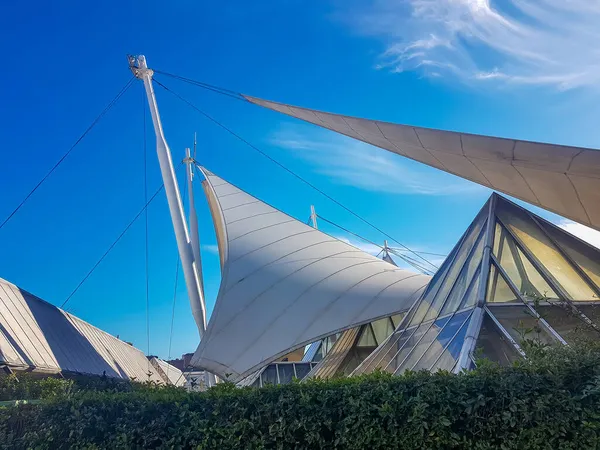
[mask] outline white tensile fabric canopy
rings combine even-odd
[[[190,364],[236,382],[263,366],[292,351],[331,334],[387,316],[407,311],[420,296],[431,277],[403,270],[304,224],[244,192],[203,168],[206,179],[204,186],[217,232],[222,266],[222,279],[214,310],[204,336]]]
[[[247,100],[253,103],[314,124],[390,151],[515,197],[596,229],[600,230],[600,151],[596,150],[516,140],[423,128],[327,113],[245,96]]]
[[[7,367],[12,370],[21,370],[51,373],[77,373],[135,380],[142,382],[150,381],[162,384],[175,382],[170,379],[175,372],[182,373],[167,363],[159,360],[162,368],[172,373],[166,378],[151,364],[142,351],[127,343],[52,305],[9,282],[0,278],[0,367]]]

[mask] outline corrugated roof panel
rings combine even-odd
[[[17,369],[29,369],[56,372],[69,372],[98,375],[142,381],[149,380],[164,384],[164,379],[150,363],[142,351],[21,289],[5,280],[0,279],[0,364]]]

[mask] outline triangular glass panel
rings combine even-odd
[[[518,247],[509,233],[497,222],[495,237],[495,255],[498,261],[515,286],[517,286],[520,293],[529,297],[537,297],[558,298],[558,296],[548,284],[526,256]]]
[[[481,270],[481,263],[473,277],[473,279],[469,288],[465,294],[461,303],[458,309],[459,311],[468,308],[475,306],[477,302],[477,296],[479,285],[481,282],[480,276]]]
[[[373,322],[370,322],[378,345],[382,344],[394,331],[391,321],[386,317]]]
[[[466,289],[481,257],[481,253],[485,235],[486,214],[482,211],[461,243],[455,256],[450,262],[450,266],[444,277],[440,280],[441,284],[436,292],[431,291],[431,295],[426,294],[411,321],[411,325],[416,325],[425,320],[432,320],[440,314],[447,303],[451,303],[444,311],[449,312],[459,304]]]
[[[524,304],[511,306],[505,305],[498,305],[488,304],[489,311],[498,321],[515,341],[520,344],[527,340],[537,341],[549,345],[556,344],[557,340],[546,330],[537,317]]]
[[[313,362],[318,362],[322,360],[324,355],[323,354],[323,344],[322,340],[312,359]]]
[[[400,371],[412,369],[411,370],[429,369],[434,362],[440,357],[444,350],[471,314],[471,310],[458,313],[451,317],[437,320],[424,337],[418,344],[410,355],[403,364]]]
[[[485,229],[481,231],[481,232],[477,242],[471,253],[465,263],[464,267],[455,283],[449,296],[441,312],[442,315],[448,314],[456,312],[463,301],[468,289],[472,285],[473,278],[476,274],[482,258],[483,249],[485,242]]]
[[[539,315],[548,322],[549,325],[566,341],[571,344],[580,339],[600,339],[600,331],[596,330],[593,326],[587,323],[576,311],[572,310],[569,306],[565,305],[553,304],[555,305],[540,305],[535,308]]]
[[[387,366],[382,369],[392,373],[395,373],[414,348],[424,336],[431,327],[431,323],[423,323],[415,329],[405,332],[407,336],[403,336],[399,342],[398,349],[395,355],[392,356]]]
[[[461,351],[464,345],[466,334],[471,317],[471,314],[468,314],[467,318],[461,323],[460,327],[456,333],[450,337],[451,341],[443,350],[442,353],[434,363],[430,369],[433,372],[440,370],[444,370],[451,371],[455,366],[458,360]]]
[[[403,318],[404,318],[404,314],[399,314],[391,316],[392,323],[393,321],[394,328],[397,328],[400,324]]]
[[[357,344],[358,347],[377,347],[377,342],[374,335],[370,324],[365,324],[367,325],[363,325],[363,329],[362,329],[360,337]]]
[[[506,199],[498,202],[496,212],[503,225],[509,229],[518,239],[532,257],[534,265],[542,265],[549,274],[565,291],[573,300],[585,301],[594,300],[595,294],[591,288],[581,277],[576,270],[563,256],[559,250],[525,210],[511,204]]]
[[[560,229],[551,224],[540,221],[541,225],[552,238],[557,242],[560,247],[586,274],[595,284],[598,289],[600,289],[600,250],[595,248]]]
[[[475,353],[475,357],[485,358],[505,366],[511,365],[515,361],[521,357],[514,347],[499,330],[496,325],[486,312],[485,314],[477,341],[477,345]]]
[[[518,302],[522,303],[513,292],[503,277],[492,263],[490,270],[487,295],[487,302],[498,303]]]
[[[539,298],[558,299],[559,295],[553,290],[533,264],[520,249],[516,249],[526,274],[529,288],[525,287],[523,288],[522,293],[529,298]]]

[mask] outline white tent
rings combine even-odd
[[[75,373],[91,375],[105,375],[109,377],[136,380],[141,382],[152,381],[160,384],[169,383],[154,367],[142,351],[127,343],[52,305],[7,281],[0,278],[0,367],[4,366],[14,370],[23,370],[50,373]],[[162,369],[173,371],[178,370],[161,360]]]
[[[216,229],[222,265],[222,279],[214,310],[204,336],[192,360],[192,366],[206,369],[222,377],[237,381],[287,353],[329,335],[387,316],[407,311],[420,296],[431,277],[403,270],[304,224],[244,192],[203,168],[206,179],[204,186]]]
[[[314,124],[390,151],[499,191],[554,212],[578,222],[600,230],[600,151],[589,149],[492,137],[402,125],[317,111],[246,96],[247,101]]]

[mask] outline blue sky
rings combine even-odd
[[[96,3],[68,1],[5,4],[0,19],[0,49],[3,59],[0,81],[0,136],[2,159],[0,218],[4,218],[59,158],[129,78],[125,54],[144,53],[151,67],[265,98],[352,115],[423,126],[572,145],[600,147],[598,94],[600,61],[597,53],[599,6],[582,0],[570,1],[568,12],[559,0],[487,2],[483,0],[266,1],[258,2],[108,2]],[[138,81],[0,233],[0,276],[59,306],[143,204],[142,86]],[[449,175],[268,111],[159,76],[160,80],[407,245],[425,251],[447,253],[485,201],[490,191]],[[303,221],[314,203],[319,213],[374,241],[381,242],[383,237],[285,173],[157,87],[166,134],[176,161],[198,132],[199,161],[224,178]],[[146,350],[143,220],[137,222],[69,303],[70,312]],[[150,352],[167,358],[177,252],[164,194],[149,207],[150,267]],[[220,277],[212,224],[200,190],[197,194],[209,310],[214,301]],[[199,341],[183,285],[179,282],[171,356],[194,350]],[[161,184],[152,131],[148,130],[148,185],[151,193]],[[564,226],[592,240],[598,237],[589,230],[543,213]],[[368,171],[361,162],[366,154],[377,163]],[[325,231],[343,237],[335,229],[322,226]]]

